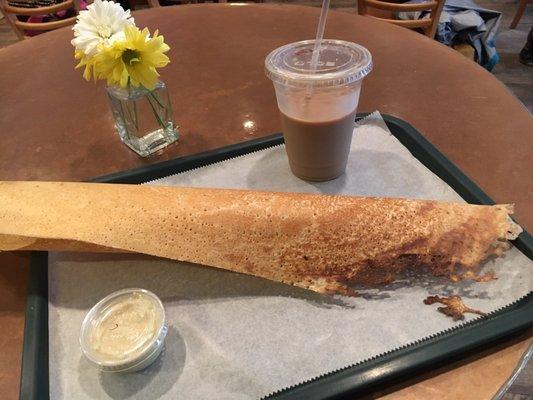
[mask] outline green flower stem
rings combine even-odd
[[[124,108],[122,100],[118,100],[119,106],[120,104],[120,109],[122,121],[122,123],[126,125],[127,124],[126,119],[126,113],[124,112]],[[126,107],[127,109],[127,106]]]
[[[139,130],[138,121],[137,101],[135,100],[133,101],[134,113],[134,123],[137,131]]]
[[[138,119],[137,102],[134,98],[133,101],[133,115],[129,107],[127,107],[130,118],[132,119],[135,127],[137,131],[139,130]],[[130,78],[129,76],[128,78],[127,89],[129,94],[131,93]]]
[[[127,110],[128,117],[130,121],[132,121],[136,129],[138,130],[138,122],[136,105],[136,101],[133,101],[133,111],[131,108],[128,104],[125,105],[125,109]],[[124,109],[122,105],[122,101],[120,101],[122,111],[124,114]]]
[[[165,108],[163,104],[160,101],[156,95],[156,93],[152,91],[150,91],[150,94],[159,105],[160,107],[164,109]]]
[[[150,101],[150,97],[154,98],[159,105],[161,105],[155,98],[153,92],[150,92],[148,96],[147,95],[147,100],[149,103],[160,126],[164,129],[165,129],[165,125],[161,118],[159,114],[156,110],[151,100]],[[164,108],[163,106],[160,107]]]

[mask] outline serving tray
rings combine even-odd
[[[424,369],[449,361],[513,334],[533,326],[533,297],[531,293],[525,297],[484,317],[454,327],[421,340],[361,362],[271,394],[264,399],[332,399],[357,396],[401,378],[405,378]],[[24,335],[20,398],[24,400],[49,399],[48,352],[48,260],[47,252],[33,252],[31,258]],[[475,204],[495,204],[488,196],[409,124],[395,117],[382,115],[390,131],[415,157],[456,191],[465,201]],[[284,143],[281,133],[270,136],[160,163],[93,179],[94,182],[138,184],[260,150]],[[533,239],[529,233],[524,232],[512,243],[529,258],[533,259]],[[357,118],[363,118],[367,114],[360,114]]]

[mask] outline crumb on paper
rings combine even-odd
[[[450,276],[450,279],[454,282],[458,282],[464,280],[472,280],[476,282],[487,282],[498,279],[497,278],[494,272],[490,271],[484,274],[480,275],[476,275],[475,272],[469,270],[469,271],[459,275],[455,274]]]
[[[440,303],[445,305],[445,307],[438,307],[438,311],[450,317],[455,321],[464,320],[464,313],[470,313],[477,314],[482,316],[486,316],[486,313],[469,307],[464,304],[460,296],[442,297],[438,296],[429,296],[424,300],[424,304],[429,305],[436,303]]]

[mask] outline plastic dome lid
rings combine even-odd
[[[364,47],[354,43],[340,40],[324,39],[320,47],[320,55],[316,71],[311,71],[311,61],[315,40],[309,40],[292,43],[278,48],[271,52],[265,59],[265,73],[273,82],[291,86],[309,86],[322,87],[347,85],[363,79],[373,68],[371,53]]]

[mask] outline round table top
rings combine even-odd
[[[263,71],[264,58],[273,49],[284,44],[313,37],[319,13],[317,8],[276,5],[201,4],[189,6],[163,7],[134,13],[138,26],[161,31],[171,48],[169,55],[171,63],[160,72],[170,91],[175,118],[180,127],[181,137],[178,143],[160,155],[145,159],[140,158],[121,143],[116,133],[103,85],[84,81],[79,70],[74,70],[72,30],[65,28],[21,42],[0,51],[0,149],[0,180],[81,180],[214,148],[281,131],[273,88]],[[325,36],[362,43],[372,53],[375,67],[364,83],[358,112],[379,111],[402,118],[416,128],[498,202],[514,202],[517,206],[517,220],[526,227],[533,228],[532,174],[533,134],[533,118],[512,94],[487,71],[453,50],[414,32],[375,20],[346,13],[330,12]]]

